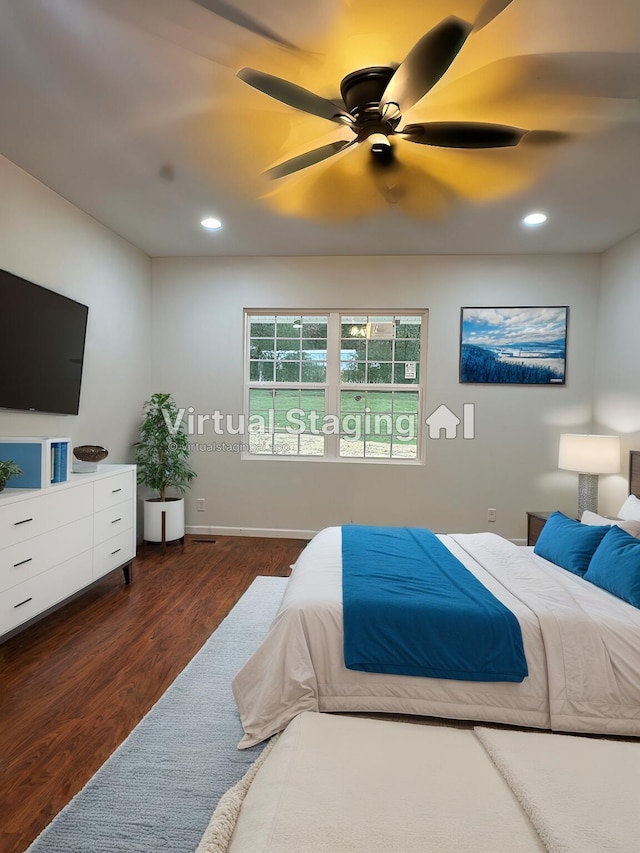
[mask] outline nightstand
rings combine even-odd
[[[547,520],[553,513],[549,511],[527,511],[527,545],[531,546],[535,545],[542,530]]]

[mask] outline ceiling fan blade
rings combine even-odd
[[[209,10],[224,19],[246,30],[271,41],[283,47],[294,50],[298,50],[299,48],[270,29],[251,16],[241,11],[234,6],[222,0],[193,0],[199,5]]]
[[[268,95],[296,109],[333,121],[343,124],[353,124],[353,118],[342,107],[303,88],[277,77],[249,68],[243,68],[238,72],[237,76],[246,83]]]
[[[294,173],[327,159],[333,156],[343,150],[355,144],[356,140],[341,141],[330,143],[290,159],[266,171],[264,174],[271,179],[278,179]]]
[[[553,145],[572,140],[573,134],[560,131],[538,130],[534,130],[527,133],[525,139],[527,145],[542,147],[549,145]]]
[[[472,29],[472,25],[454,16],[450,16],[424,35],[412,49],[391,78],[381,99],[381,103],[385,104],[390,102],[398,104],[404,112],[416,103],[437,83],[447,70],[463,45]]]
[[[486,1],[475,19],[474,28],[476,32],[483,28],[501,13],[507,7],[511,4],[512,0],[486,0]]]
[[[268,205],[281,214],[290,217],[332,222],[340,222],[368,217],[387,207],[385,199],[372,179],[371,156],[369,146],[356,144],[344,157],[330,158],[325,168],[304,170],[293,175],[289,180],[273,184],[273,190],[261,197]]]
[[[497,124],[476,122],[425,122],[406,125],[400,132],[407,141],[419,144],[447,148],[470,149],[479,149],[509,147],[516,146],[528,131],[520,128]]]

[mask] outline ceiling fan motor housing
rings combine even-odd
[[[400,120],[400,115],[394,112],[391,119],[382,118],[381,101],[388,84],[395,72],[394,68],[383,66],[376,66],[355,71],[344,77],[340,85],[341,94],[347,110],[354,118],[358,141],[362,141],[375,134],[381,134],[385,137],[392,135]],[[374,143],[372,149],[373,158],[382,163],[390,162],[392,158],[392,150],[390,144],[382,145]]]

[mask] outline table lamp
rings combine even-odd
[[[598,474],[617,473],[620,468],[620,440],[618,436],[607,435],[563,434],[560,437],[558,467],[561,469],[579,472],[578,501],[578,518],[586,509],[597,513],[598,505]]]

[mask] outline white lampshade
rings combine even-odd
[[[560,436],[558,467],[567,470],[591,474],[604,474],[615,473],[620,470],[620,440],[618,436],[606,435],[564,434]]]

